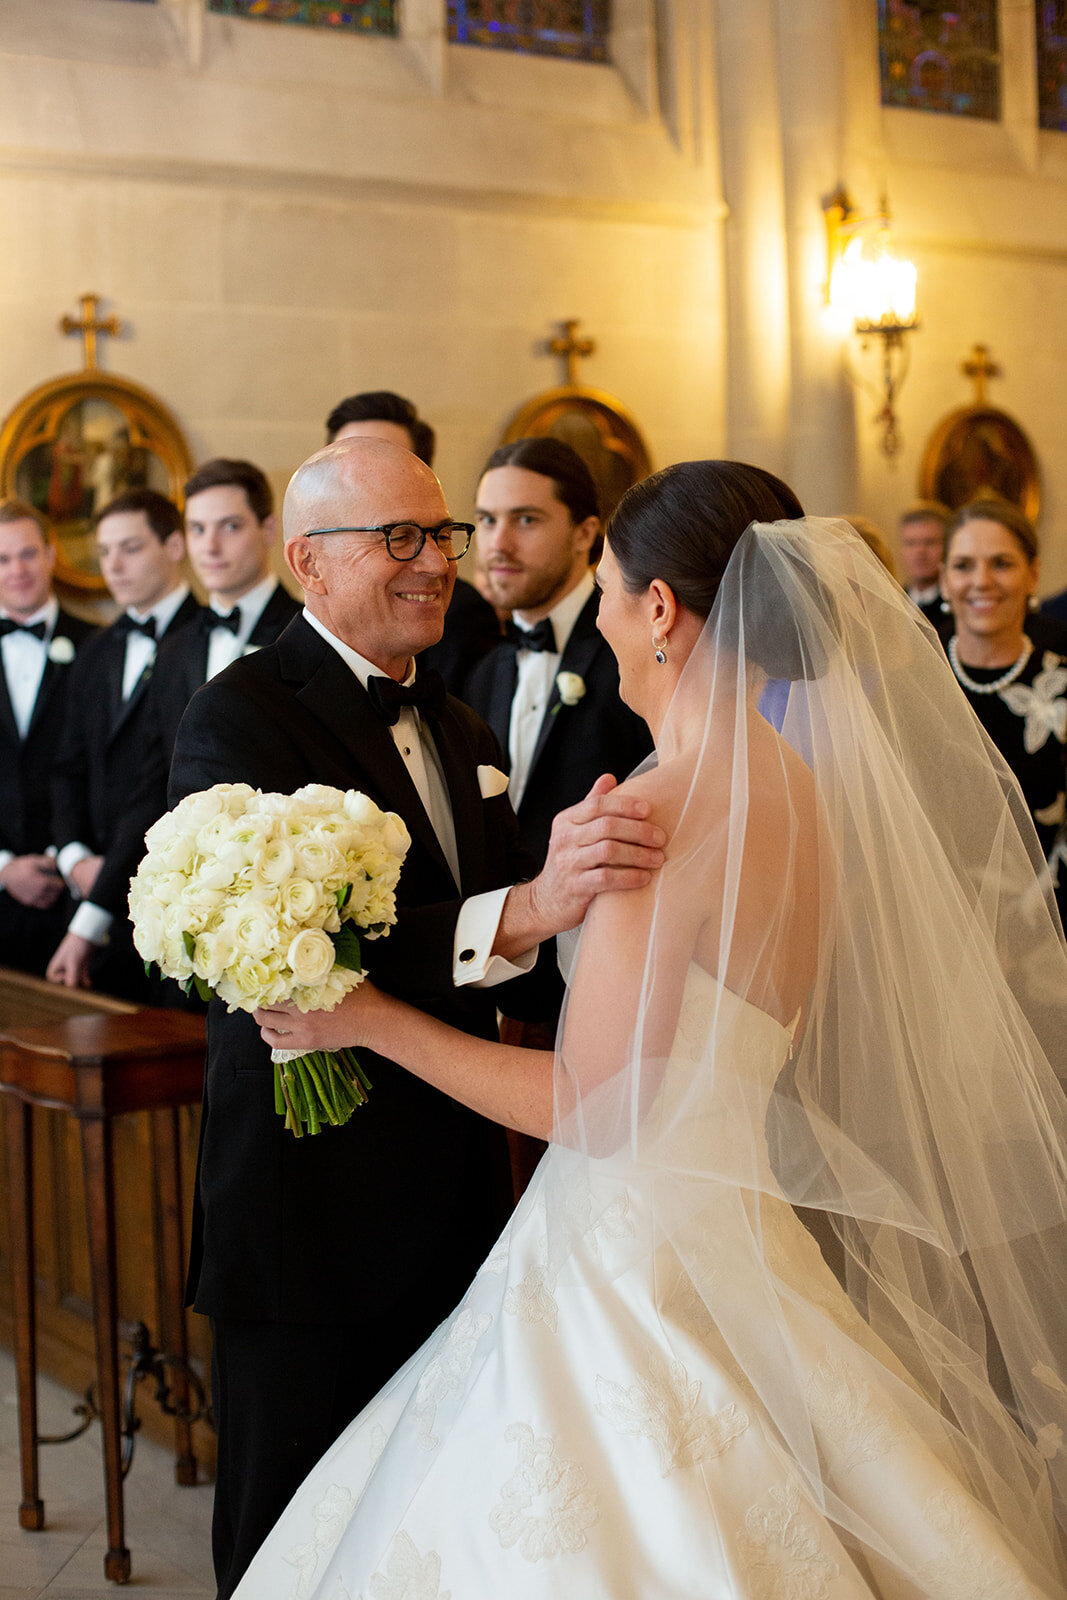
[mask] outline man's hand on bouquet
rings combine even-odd
[[[321,1010],[302,1013],[292,1004],[283,1004],[257,1009],[253,1014],[264,1041],[273,1049],[298,1051],[302,1053],[317,1051],[337,1051],[347,1048],[378,1048],[381,1042],[378,1032],[390,1003],[369,981],[364,980],[330,1011]]]

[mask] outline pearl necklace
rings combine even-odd
[[[1014,682],[1025,669],[1033,650],[1032,641],[1024,634],[1022,652],[1014,663],[999,677],[989,683],[980,683],[970,677],[960,663],[958,657],[956,635],[949,640],[948,651],[950,662],[958,681],[970,692],[979,695],[991,695],[999,692]]]

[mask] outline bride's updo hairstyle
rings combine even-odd
[[[605,535],[630,593],[643,593],[655,578],[667,582],[679,603],[704,621],[711,612],[725,569],[748,525],[803,518],[804,512],[795,494],[783,481],[761,468],[738,462],[709,460],[679,463],[663,469],[628,490],[609,520]]]

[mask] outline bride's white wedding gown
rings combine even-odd
[[[1026,1579],[994,1524],[960,1485],[942,1429],[925,1425],[926,1404],[841,1291],[808,1232],[785,1202],[723,1185],[700,1188],[687,1221],[672,1215],[671,1245],[656,1243],[657,1171],[667,1152],[628,1155],[624,1182],[613,1159],[590,1162],[554,1145],[460,1306],[343,1435],[306,1480],[244,1578],[238,1600],[600,1600],[919,1600],[1018,1600],[1045,1593]],[[768,1098],[791,1046],[789,1031],[692,965],[659,1097],[646,1121],[682,1127],[668,1160],[684,1171],[686,1142],[722,1139],[744,1109],[707,1098],[678,1119],[712,1025],[742,1070],[735,1077]],[[800,1408],[811,1445],[806,1474],[777,1424]],[[782,1349],[791,1352],[771,1407],[745,1372],[773,1373]],[[723,1330],[741,1322],[753,1349],[734,1355]],[[862,1536],[862,1557],[841,1540],[843,1522]],[[700,1295],[682,1258],[699,1263]]]

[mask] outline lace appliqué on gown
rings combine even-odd
[[[440,1589],[441,1563],[439,1555],[432,1550],[422,1557],[409,1535],[400,1530],[391,1545],[385,1568],[373,1574],[368,1584],[368,1600],[451,1600],[451,1591]]]
[[[545,1266],[535,1266],[528,1271],[519,1283],[508,1291],[503,1302],[505,1311],[528,1324],[543,1323],[555,1334],[558,1326],[558,1305],[551,1288],[550,1276]]]
[[[925,1509],[925,1521],[944,1541],[945,1547],[940,1555],[921,1569],[920,1578],[925,1593],[937,1600],[1027,1600],[1032,1593],[1015,1568],[975,1536],[976,1526],[970,1503],[962,1496],[945,1491],[934,1498]]]
[[[439,1441],[433,1431],[438,1406],[451,1395],[459,1392],[470,1368],[478,1342],[491,1325],[493,1318],[487,1313],[476,1314],[469,1308],[464,1308],[457,1314],[439,1351],[430,1359],[417,1385],[412,1412],[418,1423],[419,1445],[428,1450],[435,1448]]]
[[[828,1600],[831,1582],[839,1572],[838,1564],[823,1552],[815,1522],[802,1507],[799,1489],[794,1482],[783,1488],[775,1487],[747,1512],[739,1546],[747,1584],[746,1594],[753,1600]]]
[[[312,1510],[314,1531],[311,1539],[291,1549],[284,1558],[287,1564],[297,1569],[291,1600],[302,1600],[312,1593],[315,1577],[321,1563],[329,1559],[339,1542],[350,1519],[356,1503],[355,1497],[347,1487],[333,1483]]]
[[[806,1388],[807,1403],[818,1431],[819,1444],[825,1448],[835,1475],[839,1477],[861,1465],[881,1459],[898,1441],[901,1432],[875,1400],[869,1383],[843,1361],[828,1355],[811,1371]]]
[[[749,1427],[749,1416],[732,1403],[711,1415],[699,1409],[701,1382],[690,1379],[685,1366],[657,1352],[649,1357],[649,1377],[637,1379],[628,1389],[599,1375],[596,1380],[597,1413],[623,1433],[648,1437],[656,1448],[661,1476],[667,1477],[674,1468],[691,1466],[722,1453]]]
[[[518,1446],[518,1464],[512,1476],[501,1486],[500,1499],[490,1512],[489,1523],[505,1550],[517,1545],[522,1556],[530,1563],[552,1558],[561,1553],[577,1554],[586,1546],[586,1530],[598,1520],[598,1507],[582,1467],[560,1456],[556,1441],[549,1437],[538,1438],[527,1424],[513,1422],[505,1432],[505,1440]]]

